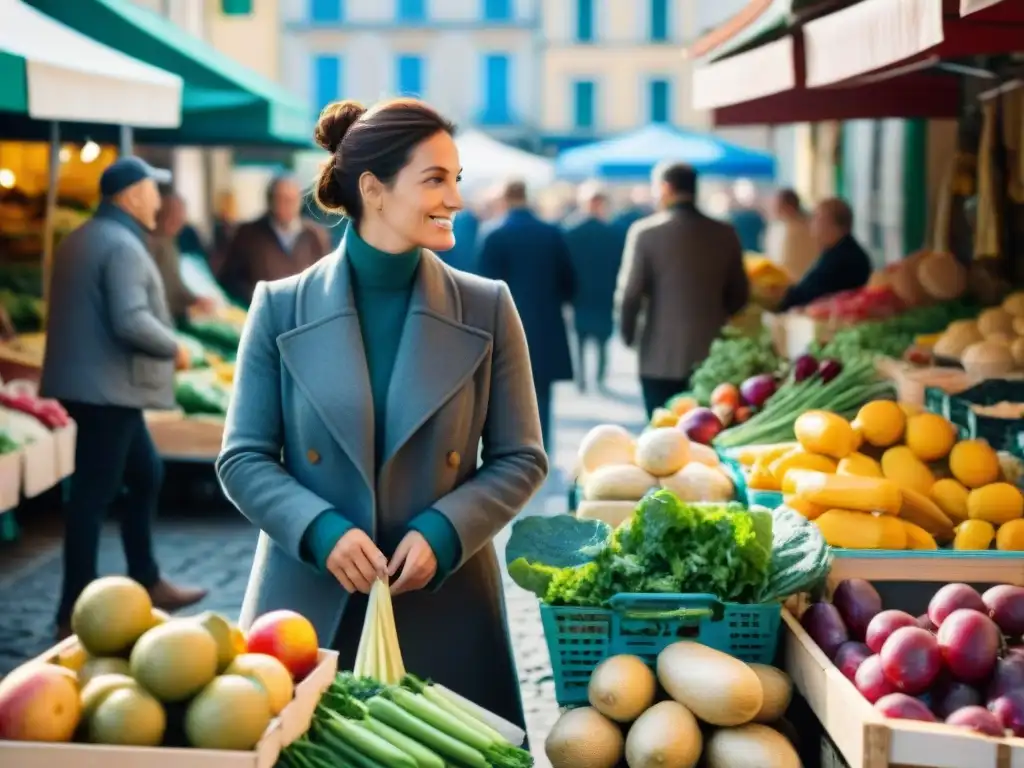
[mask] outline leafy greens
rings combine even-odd
[[[756,603],[768,579],[772,548],[772,516],[768,511],[751,511],[738,504],[692,504],[681,502],[673,493],[662,490],[647,495],[639,504],[631,520],[606,535],[603,542],[595,548],[593,538],[604,529],[579,527],[588,521],[567,522],[572,517],[540,518],[523,528],[530,518],[515,525],[507,552],[510,575],[515,582],[548,603],[558,605],[604,606],[617,593],[706,593],[728,602]],[[549,524],[554,529],[543,535],[542,527]]]

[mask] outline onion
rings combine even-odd
[[[823,383],[827,383],[835,379],[842,371],[842,365],[838,360],[832,359],[827,359],[820,362],[819,371],[818,371],[822,379]]]
[[[761,407],[776,392],[777,386],[775,378],[770,374],[761,374],[747,379],[740,385],[740,393],[745,403],[755,407]]]
[[[799,383],[812,377],[818,372],[819,364],[816,358],[808,354],[804,354],[797,358],[793,366],[793,375],[795,382]]]

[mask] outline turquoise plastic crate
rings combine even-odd
[[[589,680],[595,667],[606,658],[620,654],[630,654],[640,657],[653,669],[658,655],[665,647],[679,640],[692,640],[724,652],[745,661],[769,664],[774,660],[781,620],[781,604],[747,605],[722,602],[710,594],[621,594],[613,597],[608,609],[541,605],[541,618],[552,664],[556,701],[561,706],[586,705]]]
[[[939,388],[927,387],[925,391],[925,404],[928,410],[943,416],[955,425],[962,439],[985,439],[995,450],[1008,451],[1024,459],[1024,419],[1004,419],[981,415],[975,412],[972,405],[993,405],[1003,401],[1012,402],[1024,402],[1024,381],[993,379],[983,382],[956,394],[949,394]]]
[[[784,497],[781,492],[750,489],[747,484],[744,468],[727,451],[720,451],[719,455],[723,468],[730,476],[734,484],[736,500],[749,507],[755,505],[764,507],[773,510],[783,505]]]

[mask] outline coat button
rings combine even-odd
[[[320,463],[320,454],[314,449],[309,449],[306,453],[307,458],[310,463],[314,465]]]
[[[446,458],[447,463],[450,468],[456,469],[460,466],[461,458],[457,451],[452,450],[447,453]]]

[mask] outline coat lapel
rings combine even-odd
[[[461,300],[454,282],[436,254],[424,250],[415,283],[387,395],[384,462],[381,472],[420,428],[472,377],[490,349],[492,342],[491,336],[483,331],[463,324]]]
[[[357,468],[369,488],[374,489],[374,433],[372,395],[360,325],[354,302],[348,267],[341,256],[345,246],[343,241],[336,252],[324,258],[316,269],[306,274],[300,283],[297,300],[296,329],[279,336],[278,345],[284,365],[331,435]]]

